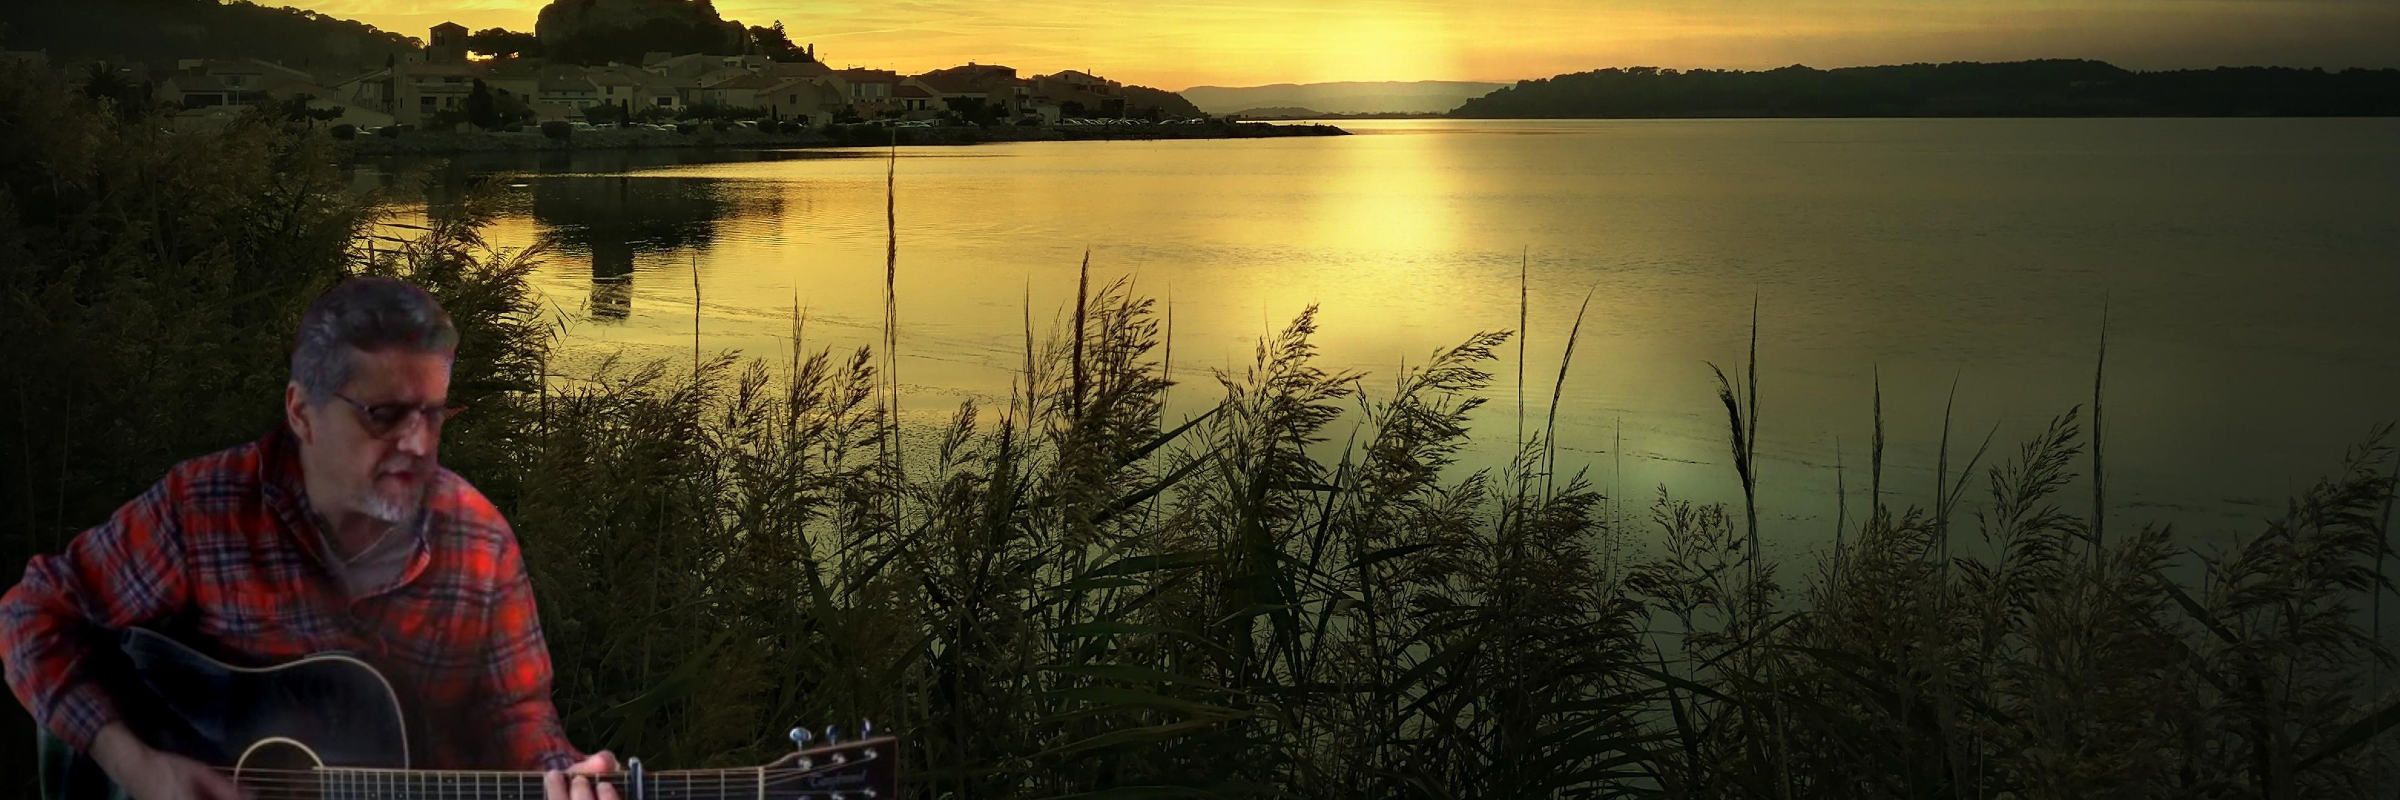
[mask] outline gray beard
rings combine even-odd
[[[410,497],[399,499],[388,498],[380,493],[371,492],[365,497],[360,510],[369,517],[388,524],[397,525],[413,521],[423,511],[433,486],[432,476],[430,475]]]

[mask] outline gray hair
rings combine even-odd
[[[303,314],[291,357],[290,376],[313,405],[325,403],[351,379],[354,352],[381,352],[393,350],[454,355],[459,337],[448,314],[434,297],[417,286],[393,278],[359,277],[343,280],[311,303]]]

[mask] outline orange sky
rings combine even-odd
[[[1763,68],[1799,63],[1822,67],[1924,61],[2085,57],[2139,69],[2251,64],[2400,67],[2400,0],[1319,0],[1308,2],[1253,0],[902,0],[874,3],[851,0],[805,4],[744,0],[716,0],[724,16],[759,26],[780,18],[797,42],[818,44],[820,55],[836,66],[869,66],[914,72],[972,61],[1013,65],[1028,74],[1074,68],[1160,88],[1359,80],[1479,80],[1501,82],[1611,66]],[[531,31],[541,0],[304,0],[303,6],[421,37],[436,22]]]

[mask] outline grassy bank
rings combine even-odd
[[[330,142],[252,122],[210,137],[166,136],[30,73],[0,73],[0,341],[12,355],[0,370],[0,570],[59,546],[182,459],[256,436],[274,422],[288,335],[304,302],[344,273],[401,274],[439,293],[464,328],[454,393],[473,408],[446,435],[444,458],[505,510],[527,552],[558,672],[556,699],[577,742],[641,756],[655,768],[762,763],[785,749],[788,726],[869,719],[905,738],[911,797],[2260,797],[2379,797],[2392,791],[2388,653],[2360,621],[2380,592],[2392,493],[2390,449],[2364,444],[2273,521],[2218,552],[2185,553],[2169,530],[2092,526],[2094,499],[2059,494],[2090,461],[2087,411],[2065,409],[2046,433],[2004,455],[1957,452],[1917,502],[1851,510],[1836,553],[1802,566],[1758,559],[1759,514],[1656,492],[1644,518],[1619,519],[1544,436],[1522,445],[1510,467],[1462,474],[1449,466],[1509,333],[1475,332],[1402,375],[1331,374],[1314,364],[1312,312],[1259,343],[1249,367],[1198,388],[1218,401],[1196,418],[1165,417],[1165,320],[1121,282],[1088,286],[1060,330],[1026,332],[1016,388],[1008,403],[962,407],[941,432],[900,432],[891,424],[888,352],[816,350],[796,322],[792,361],[718,357],[553,370],[548,329],[524,281],[533,253],[493,251],[478,236],[489,214],[469,201],[402,241],[368,238],[373,205],[343,194]],[[1772,404],[1738,366],[1723,386],[1730,446],[1742,480]],[[1872,459],[1858,471],[1879,498],[1906,498]],[[0,775],[28,776],[31,744],[9,741]]]

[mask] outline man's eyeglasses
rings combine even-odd
[[[393,438],[405,430],[405,424],[412,416],[422,416],[429,431],[438,434],[445,421],[466,409],[464,405],[430,404],[422,405],[398,403],[369,405],[335,392],[334,397],[340,399],[357,411],[361,426],[370,436],[381,439]]]

